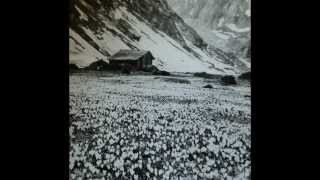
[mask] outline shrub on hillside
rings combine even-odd
[[[151,74],[155,75],[168,76],[172,75],[168,72],[166,71],[156,71]]]
[[[79,67],[77,65],[73,64],[69,64],[69,70],[79,70]]]
[[[246,73],[242,73],[239,77],[239,79],[247,80],[251,80],[251,72],[244,72]]]
[[[198,77],[207,78],[211,79],[219,77],[218,75],[211,74],[204,72],[196,72],[198,73],[194,73],[193,76]]]
[[[155,72],[159,71],[159,70],[156,66],[152,65],[151,67],[147,68],[146,68],[142,71],[154,73]]]
[[[226,85],[233,85],[237,84],[235,77],[231,75],[225,75],[227,76],[223,76],[221,79],[221,82]]]

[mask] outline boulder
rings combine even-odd
[[[209,84],[204,86],[203,87],[203,88],[207,88],[212,89],[213,87],[213,86]]]

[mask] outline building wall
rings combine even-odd
[[[133,70],[137,70],[140,69],[139,65],[139,61],[125,60],[120,61],[118,60],[110,60],[110,65],[114,66],[120,69],[125,68],[129,68]]]
[[[149,52],[148,54],[147,52],[147,54],[143,56],[142,60],[142,64],[143,64],[142,68],[148,68],[152,66],[152,57]]]
[[[152,55],[149,53],[147,53],[147,54],[143,56],[139,59],[135,61],[131,60],[120,60],[122,61],[116,60],[111,60],[110,58],[110,65],[120,66],[119,67],[119,68],[128,67],[133,70],[141,70],[146,68],[150,68],[152,65]]]

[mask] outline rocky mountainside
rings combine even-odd
[[[187,24],[196,29],[203,39],[212,46],[219,48],[226,52],[232,53],[246,61],[245,63],[250,62],[250,29],[251,23],[250,19],[251,15],[250,6],[250,0],[168,0],[169,5],[182,17]]]
[[[169,6],[166,0],[70,0],[70,22],[69,37],[70,47],[69,51],[70,55],[70,63],[74,63],[81,67],[87,66],[91,63],[100,59],[107,61],[109,57],[121,49],[128,49],[147,50],[151,51],[155,58],[154,65],[161,69],[176,72],[199,72],[204,71],[209,73],[222,74],[233,74],[238,73],[237,64],[230,62],[230,57],[222,51],[219,53],[210,50],[209,46],[195,30],[185,23],[183,19]]]

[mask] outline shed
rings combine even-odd
[[[132,70],[144,70],[152,67],[152,60],[155,59],[151,53],[150,51],[136,50],[121,50],[119,51],[109,58],[109,62],[111,66],[116,66],[120,68],[124,68]]]

